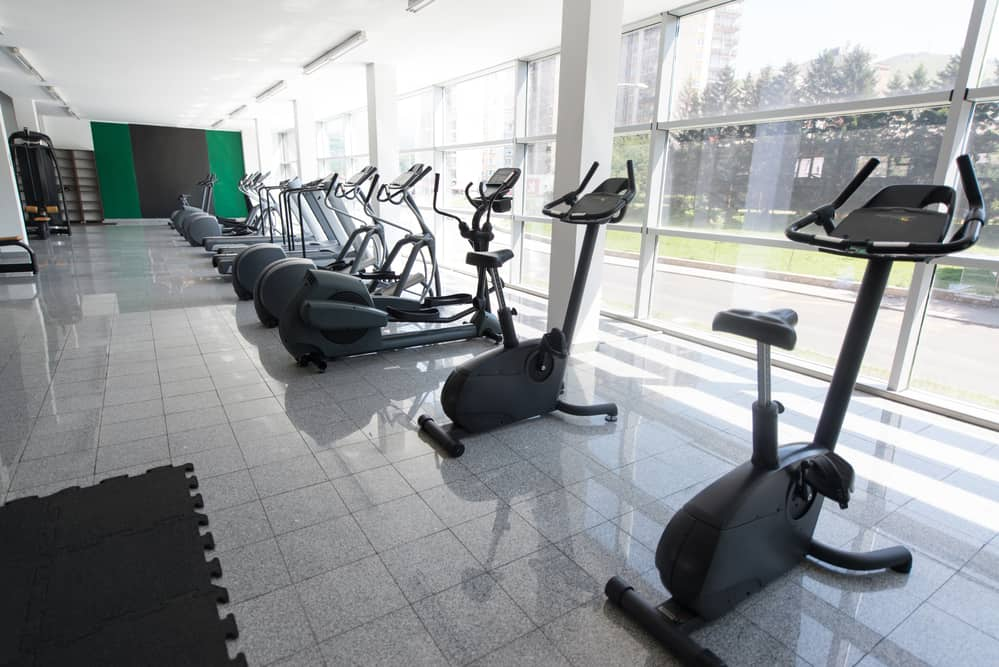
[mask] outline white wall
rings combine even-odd
[[[94,150],[90,124],[89,120],[79,120],[71,117],[41,116],[41,122],[44,133],[50,136],[56,148],[69,149]]]
[[[26,241],[27,239],[22,210],[9,148],[7,141],[0,141],[0,237],[16,236]],[[5,137],[15,130],[8,131],[4,123],[2,115],[0,115],[0,134]]]

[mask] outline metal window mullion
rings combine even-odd
[[[985,53],[987,39],[995,14],[997,0],[975,0],[972,9],[947,120],[933,179],[933,183],[954,183],[956,176],[955,159],[963,150],[966,143],[974,109],[974,102],[969,101],[966,96],[972,74],[979,72]],[[890,391],[903,391],[909,387],[931,293],[936,265],[920,264],[914,267],[887,386]]]
[[[634,309],[636,319],[648,319],[651,315],[658,236],[649,232],[659,226],[664,188],[668,133],[658,129],[654,120],[650,125],[649,165],[647,205],[640,250]],[[672,84],[679,25],[679,19],[663,13],[660,18],[660,50],[657,68],[655,101],[653,107],[655,119],[667,117]]]
[[[999,100],[999,85],[969,88],[967,98],[967,99],[974,102],[982,102]]]
[[[658,129],[671,130],[684,130],[723,126],[759,124],[835,116],[848,115],[947,105],[951,103],[949,90],[937,92],[882,98],[828,103],[778,109],[753,111],[706,117],[697,117],[657,122]]]

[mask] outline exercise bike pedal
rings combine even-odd
[[[808,485],[818,493],[838,503],[841,509],[846,509],[849,503],[850,495],[853,490],[855,474],[853,467],[843,458],[833,452],[826,453],[803,461],[801,465],[801,483]]]

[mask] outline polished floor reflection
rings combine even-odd
[[[73,237],[35,243],[43,270],[37,279],[7,276],[0,280],[0,498],[45,493],[171,462],[194,463],[241,633],[235,645],[254,664],[653,665],[673,661],[602,598],[603,581],[622,573],[656,600],[665,596],[654,568],[654,551],[664,523],[699,487],[746,458],[755,375],[752,362],[607,320],[600,349],[578,354],[572,366],[568,399],[615,399],[623,409],[619,423],[550,416],[469,440],[465,457],[444,460],[419,437],[413,421],[422,412],[439,413],[437,389],[454,365],[489,347],[485,342],[458,343],[336,361],[323,375],[296,367],[272,331],[260,327],[251,303],[239,303],[200,249],[190,248],[160,221],[76,230]],[[999,665],[999,434],[863,395],[856,395],[839,449],[858,469],[856,496],[849,510],[827,510],[818,527],[823,541],[860,550],[901,542],[914,548],[916,563],[909,577],[888,573],[863,576],[833,572],[807,562],[697,635],[734,665]],[[821,409],[824,383],[778,370],[774,388],[785,406],[782,439],[807,438]],[[518,325],[525,336],[543,326],[544,302],[517,294]]]

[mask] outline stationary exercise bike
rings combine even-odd
[[[868,261],[813,441],[777,446],[777,420],[784,407],[770,396],[770,346],[794,349],[797,317],[793,309],[762,312],[734,309],[717,314],[712,328],[757,341],[758,399],[753,405],[753,453],[750,461],[732,470],[695,496],[670,520],[659,542],[655,560],[662,581],[673,597],[658,607],[649,606],[628,584],[615,576],[608,581],[604,593],[687,665],[723,665],[722,659],[690,638],[689,632],[724,613],[798,564],[806,555],[837,567],[857,571],[891,570],[908,574],[913,555],[901,545],[865,553],[843,551],[815,540],[814,532],[825,497],[846,509],[853,487],[854,469],[834,451],[894,261],[924,262],[974,246],[986,221],[984,203],[970,158],[966,154],[956,160],[970,209],[958,231],[945,242],[954,214],[956,193],[950,186],[898,185],[888,186],[836,224],[835,213],[879,164],[872,158],[835,200],[787,227],[787,238],[818,247],[822,251]],[[815,225],[820,231],[802,231]]]
[[[441,401],[445,414],[454,422],[450,428],[441,427],[429,416],[423,415],[417,420],[421,430],[452,456],[462,456],[465,448],[459,438],[461,433],[476,433],[555,411],[580,416],[604,415],[609,422],[617,419],[617,405],[610,403],[582,406],[561,401],[570,346],[575,329],[600,226],[620,221],[636,192],[633,164],[627,161],[628,178],[608,178],[592,191],[580,197],[598,167],[598,162],[593,164],[577,189],[546,205],[543,210],[546,215],[566,223],[587,225],[562,329],[554,328],[539,339],[520,342],[516,334],[511,310],[506,304],[498,269],[514,255],[509,251],[468,253],[466,261],[487,271],[496,287],[497,313],[503,334],[503,347],[485,352],[456,368],[447,379],[441,393]]]

